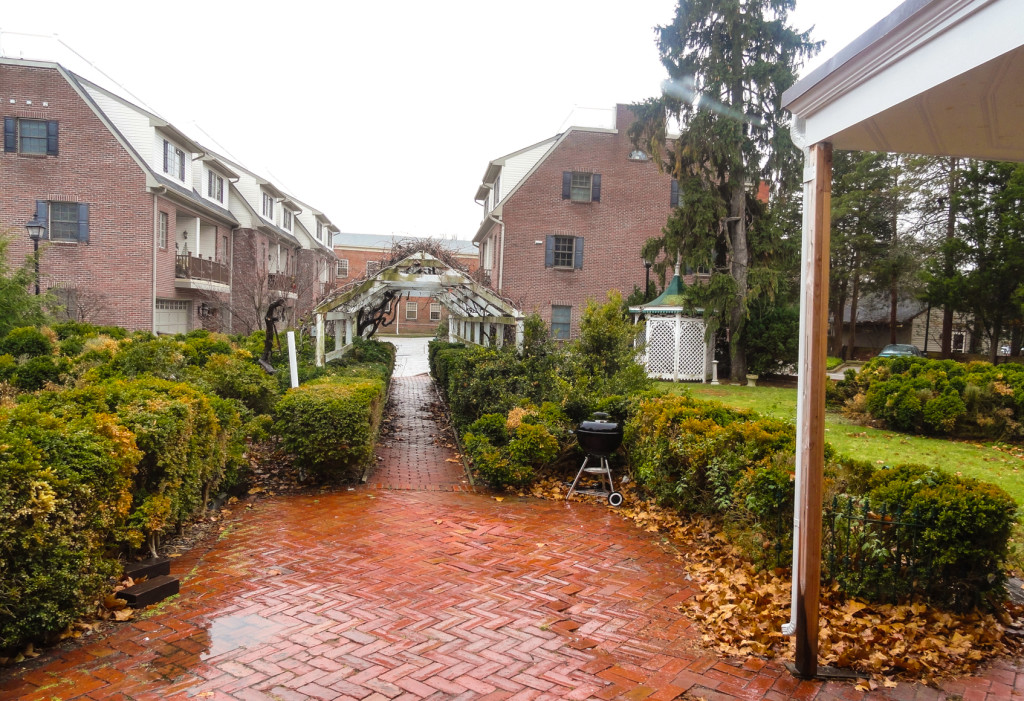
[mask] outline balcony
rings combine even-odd
[[[230,283],[230,272],[227,265],[213,260],[194,256],[190,253],[175,255],[175,286],[192,289],[204,289],[214,291],[226,291]]]
[[[270,273],[268,276],[268,286],[270,290],[290,293],[295,290],[295,277],[282,273]]]

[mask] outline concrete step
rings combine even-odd
[[[124,575],[133,579],[138,579],[142,577],[152,578],[161,575],[170,575],[170,559],[166,557],[157,557],[137,562],[127,563],[124,567]]]
[[[179,592],[179,582],[177,578],[164,575],[158,575],[141,583],[128,588],[117,593],[117,597],[125,600],[132,608],[140,608],[162,600]]]

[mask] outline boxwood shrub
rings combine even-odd
[[[119,566],[115,544],[122,540],[132,500],[132,478],[139,455],[133,435],[111,415],[98,412],[69,419],[38,412],[34,407],[20,406],[0,413],[0,602],[0,656],[6,656],[28,641],[44,641],[87,611]]]
[[[327,376],[287,391],[275,407],[275,431],[288,451],[294,456],[296,465],[322,480],[356,480],[370,462],[385,400],[385,383],[378,379]]]

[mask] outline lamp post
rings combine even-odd
[[[645,273],[645,293],[644,298],[645,302],[649,301],[650,295],[650,272],[652,265],[652,261],[644,259]]]
[[[32,217],[34,218],[25,224],[29,237],[33,243],[33,254],[35,269],[35,296],[40,295],[40,271],[38,249],[40,239],[45,236],[46,227],[44,223],[37,218],[39,217]]]

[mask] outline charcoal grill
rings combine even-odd
[[[621,445],[623,438],[623,432],[621,423],[610,421],[610,415],[602,412],[595,412],[592,416],[592,420],[581,423],[575,432],[579,445],[587,455],[566,496],[567,501],[573,493],[587,494],[607,498],[610,505],[619,507],[623,500],[622,494],[615,490],[608,459]],[[600,476],[601,487],[594,489],[576,489],[579,482],[584,473]],[[592,457],[597,464],[591,466]]]

